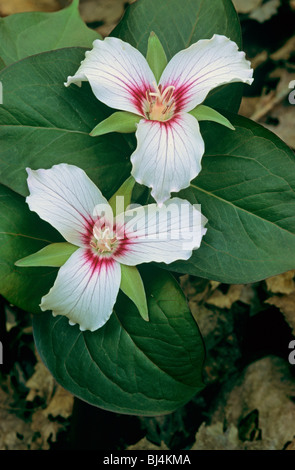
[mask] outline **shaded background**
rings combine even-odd
[[[288,358],[290,353],[289,344],[295,337],[295,270],[258,283],[247,285],[226,285],[189,276],[181,276],[180,281],[205,342],[207,353],[204,374],[206,388],[184,407],[170,415],[154,418],[120,415],[95,408],[77,399],[57,384],[37,356],[32,336],[31,315],[16,308],[0,298],[0,339],[3,344],[3,363],[0,367],[0,450],[25,449],[39,450],[78,449],[112,450],[131,449],[187,449],[200,450],[229,449],[295,450],[295,365],[289,365]],[[289,103],[290,82],[295,79],[295,0],[234,0],[235,5],[240,16],[245,50],[255,70],[254,85],[245,88],[240,114],[259,122],[282,138],[291,148],[295,150],[295,106]],[[121,18],[129,2],[122,0],[80,0],[80,13],[85,22],[104,36],[108,35]],[[57,11],[70,3],[65,0],[0,0],[0,16],[27,11]]]

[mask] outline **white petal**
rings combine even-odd
[[[196,177],[201,170],[201,159],[204,153],[204,142],[200,133],[199,125],[197,121],[192,115],[184,113],[177,116],[169,121],[162,122],[154,121],[141,120],[138,126],[136,134],[137,140],[137,148],[131,156],[131,161],[133,165],[132,174],[137,182],[152,188],[151,194],[158,203],[161,204],[170,197],[170,192],[177,192],[189,186],[191,180]]]
[[[214,35],[211,39],[200,40],[186,49],[181,51],[174,56],[168,64],[163,73],[160,82],[164,88],[167,86],[175,86],[174,96],[176,100],[176,109],[183,111],[190,111],[198,105],[203,102],[210,91],[218,86],[229,83],[236,82],[241,82],[249,84],[253,82],[253,73],[250,62],[246,60],[244,52],[238,51],[238,45],[224,36],[218,35]]]
[[[64,164],[60,164],[46,170],[42,169],[36,170],[27,169],[28,175],[28,185],[30,193],[26,200],[31,210],[36,212],[42,219],[48,222],[61,233],[64,238],[69,242],[79,246],[83,246],[84,238],[93,227],[93,223],[94,208],[100,205],[109,207],[108,203],[99,190],[82,169],[72,165]]]
[[[142,105],[143,101],[146,97],[146,90],[153,88],[153,82],[157,82],[144,56],[136,49],[129,44],[117,38],[106,37],[103,41],[99,40],[95,40],[91,51],[86,52],[86,57],[77,72],[73,77],[69,77],[65,85],[68,86],[72,83],[81,84],[81,81],[89,81],[91,87],[97,99],[104,103],[111,108],[127,111],[142,115]]]
[[[126,211],[124,215],[125,227],[125,234],[127,241],[124,249],[118,255],[114,254],[114,258],[122,264],[133,265],[150,262],[163,262],[168,264],[179,259],[186,260],[190,258],[193,250],[200,247],[201,241],[206,232],[205,226],[207,219],[200,213],[200,206],[192,205],[188,201],[177,198],[172,198],[160,207],[155,204],[140,207]]]
[[[111,314],[118,294],[121,278],[121,270],[120,265],[114,261],[97,260],[99,259],[90,256],[86,249],[79,248],[59,270],[55,283],[47,295],[42,298],[41,305],[41,310],[52,310],[53,315],[62,315],[67,317],[71,325],[78,324],[82,331],[87,330],[95,331],[106,323]]]

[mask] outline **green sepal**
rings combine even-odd
[[[146,59],[150,67],[153,72],[157,82],[158,83],[163,72],[168,63],[166,54],[162,45],[159,39],[155,33],[152,31],[149,37]]]
[[[137,125],[142,118],[141,116],[128,112],[124,111],[120,111],[114,113],[106,119],[101,122],[91,131],[90,136],[95,137],[103,135],[114,132],[123,133],[132,133],[136,131]]]
[[[19,260],[15,262],[15,265],[19,267],[61,267],[68,259],[78,248],[78,247],[71,244],[67,242],[63,242],[59,243],[53,243],[46,246],[39,251]]]
[[[191,111],[190,110],[190,114],[194,116],[198,121],[213,121],[222,125],[232,130],[236,130],[235,129],[227,118],[226,118],[214,109],[204,105],[199,105]]]
[[[145,321],[149,321],[147,301],[143,282],[139,272],[135,266],[127,266],[121,264],[121,281],[120,288],[124,293],[127,296],[131,299],[136,306],[141,316]]]
[[[109,200],[109,204],[111,207],[114,215],[117,215],[123,212],[125,212],[126,208],[130,205],[131,201],[132,193],[135,183],[135,179],[131,176],[130,176],[113,195]],[[124,199],[119,200],[120,197]]]

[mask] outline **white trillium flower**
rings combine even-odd
[[[160,208],[155,204],[130,209],[114,217],[110,206],[99,190],[82,169],[68,164],[60,164],[46,170],[42,169],[36,170],[27,169],[30,195],[26,198],[29,208],[59,231],[66,241],[78,247],[59,270],[54,284],[49,293],[42,298],[40,306],[43,311],[52,310],[53,315],[62,315],[67,316],[71,325],[78,324],[81,330],[89,330],[94,331],[104,325],[111,315],[119,290],[121,279],[121,264],[128,266],[135,266],[142,263],[155,262],[170,263],[179,259],[186,260],[192,255],[192,251],[200,246],[202,238],[206,231],[204,227],[207,221],[200,211],[185,200],[173,198]]]
[[[142,117],[136,130],[137,148],[130,158],[133,166],[132,174],[137,182],[152,188],[152,196],[160,204],[169,199],[171,192],[177,192],[189,186],[191,180],[197,176],[201,170],[201,159],[204,153],[204,144],[197,119],[188,113],[204,101],[210,91],[221,85],[236,82],[251,84],[253,73],[250,62],[246,60],[244,52],[238,51],[238,46],[225,36],[215,35],[210,39],[201,40],[176,54],[167,65],[158,83],[144,56],[137,49],[117,38],[108,37],[103,40],[95,40],[91,51],[86,51],[86,57],[74,76],[67,78],[66,87],[73,83],[81,86],[81,81],[88,81],[96,98],[111,108],[136,114]]]

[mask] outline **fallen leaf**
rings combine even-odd
[[[210,424],[203,423],[196,436],[196,443],[191,450],[211,449],[222,450],[281,450],[294,439],[295,433],[294,423],[295,419],[295,404],[293,398],[295,394],[295,384],[294,377],[290,374],[289,364],[281,358],[269,356],[256,361],[248,366],[238,379],[237,378],[230,389],[227,383],[224,392],[217,397],[217,406],[211,417]],[[253,421],[248,422],[254,433],[241,432],[241,423],[245,424],[247,417],[256,416],[256,431],[253,427]],[[244,440],[246,436],[248,440]]]
[[[281,139],[290,147],[295,150],[295,135],[294,131],[295,115],[295,106],[289,106],[279,105],[269,115],[272,120],[278,121],[277,125],[268,124],[264,124],[264,128],[265,127],[277,135]]]
[[[8,0],[10,1],[4,0],[0,0],[0,16],[7,16],[13,14],[22,12],[35,11],[39,11],[50,12],[57,11],[61,9],[61,3],[57,0]]]
[[[258,96],[256,97],[243,97],[242,100],[239,111],[239,114],[245,117],[250,118],[256,111],[260,103],[260,99],[262,99]]]
[[[42,407],[39,406],[33,413],[31,427],[32,431],[36,434],[32,448],[35,449],[41,448],[45,450],[50,448],[50,442],[56,442],[58,432],[64,428],[64,424],[53,418],[61,417],[65,419],[69,418],[72,413],[74,399],[73,395],[68,392],[55,382],[55,380],[48,370],[37,356],[38,361],[35,366],[35,371],[31,378],[27,381],[26,385],[30,390],[26,398],[27,401],[33,401],[38,396],[44,403]]]
[[[263,23],[268,20],[272,18],[275,14],[277,14],[279,8],[281,4],[281,0],[270,0],[265,3],[264,3],[256,9],[251,12],[249,16],[249,18],[253,19],[261,23]]]
[[[53,377],[43,363],[39,359],[35,366],[35,372],[26,383],[26,387],[30,390],[26,398],[27,401],[33,401],[37,396],[44,400],[45,403],[48,403],[52,397],[55,386],[55,381]]]
[[[218,289],[215,290],[211,296],[207,299],[206,303],[210,304],[222,309],[229,309],[232,307],[233,303],[239,300],[243,289],[243,285],[230,285],[230,286],[226,294],[225,294]]]
[[[238,13],[246,14],[249,13],[260,6],[262,4],[263,0],[233,0],[234,5]]]
[[[265,303],[272,305],[280,309],[284,316],[286,321],[292,329],[292,333],[295,337],[295,292],[292,293],[288,295],[278,296],[274,296],[266,300]]]
[[[275,107],[283,102],[290,93],[290,88],[289,86],[291,81],[295,80],[295,74],[293,71],[292,73],[287,70],[283,68],[277,68],[268,76],[272,79],[279,79],[278,83],[275,90],[271,90],[268,94],[262,94],[260,99],[256,106],[255,112],[253,114],[250,118],[255,121],[259,121],[267,115],[270,116]],[[267,127],[262,121],[261,123]]]
[[[112,23],[116,23],[124,13],[124,6],[126,2],[125,0],[82,0],[79,7],[81,15],[85,22],[89,23],[98,22],[102,22],[110,24]]]
[[[291,442],[289,443],[291,444],[288,444],[285,450],[295,450],[295,439]]]
[[[270,292],[274,293],[287,294],[291,294],[295,289],[295,283],[294,279],[295,275],[295,270],[294,270],[266,279],[266,281],[267,288]]]
[[[30,450],[33,439],[34,433],[31,428],[31,423],[24,420],[17,416],[18,409],[17,406],[12,406],[13,400],[13,391],[10,386],[9,381],[6,380],[2,380],[0,391],[0,450]]]
[[[293,36],[287,40],[282,47],[270,55],[270,58],[274,61],[278,61],[283,60],[287,61],[291,56],[294,52],[295,48],[295,36]]]
[[[50,442],[56,442],[57,435],[59,431],[63,428],[62,424],[56,421],[49,420],[47,414],[42,410],[38,410],[33,414],[32,418],[31,429],[38,435],[34,441],[32,450],[35,450],[39,448],[43,450],[47,450],[50,449]]]
[[[164,450],[169,450],[167,446],[163,443],[165,442],[161,442],[161,446],[158,446],[148,441],[145,437],[142,439],[137,443],[126,448],[127,451],[134,450],[159,450],[157,451]]]
[[[196,442],[190,450],[242,450],[243,444],[238,437],[238,429],[232,424],[225,430],[222,422],[219,422],[207,427],[204,422],[199,429],[196,435]]]
[[[73,395],[63,388],[58,385],[54,394],[47,407],[44,411],[45,415],[55,417],[59,416],[66,419],[70,417],[72,413],[74,401]]]

